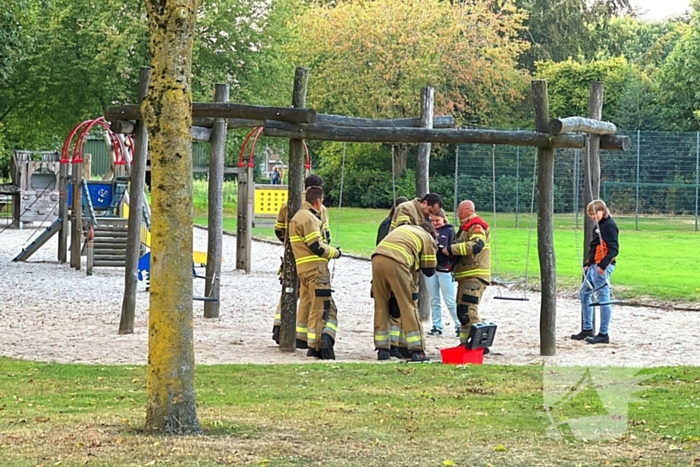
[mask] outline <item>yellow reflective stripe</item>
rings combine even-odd
[[[333,258],[335,255],[337,250],[334,248],[329,246],[327,251],[325,252],[323,257],[329,259]]]
[[[325,327],[330,329],[334,331],[337,331],[337,325],[329,321],[328,320],[325,324]]]
[[[472,270],[464,271],[456,273],[455,274],[455,278],[457,279],[466,277],[481,276],[490,276],[490,270],[488,269],[474,269]]]
[[[308,331],[308,327],[304,327],[300,326],[297,325],[296,330],[297,333],[306,334]]]
[[[407,336],[406,338],[406,342],[409,344],[419,342],[421,341],[421,336],[419,335],[415,336]]]
[[[374,339],[375,341],[379,341],[381,342],[390,340],[388,335],[380,334],[376,334],[374,335]]]
[[[471,239],[475,239],[476,238],[481,239],[485,242],[486,242],[486,238],[485,234],[474,234]]]
[[[308,340],[311,341],[315,341],[316,337],[316,333],[314,332],[310,332],[310,330],[307,334]]]
[[[295,263],[298,265],[304,264],[317,261],[329,261],[325,258],[320,257],[315,255],[314,255],[312,256],[306,256],[296,259]]]
[[[275,222],[274,227],[276,229],[286,229],[287,225],[286,223],[279,222]]]
[[[410,225],[410,216],[406,215],[399,215],[401,216],[397,216],[396,220],[391,222],[391,227],[394,228],[403,223],[409,223]]]
[[[437,259],[436,255],[421,255],[421,260],[424,261],[437,261]]]
[[[319,239],[322,237],[321,236],[320,232],[313,232],[307,235],[308,236],[303,237],[305,242],[308,243],[313,240],[317,238]]]
[[[398,251],[404,255],[410,264],[413,262],[413,257],[408,253],[406,249],[399,245],[395,244],[391,242],[383,241],[381,245],[393,250]]]
[[[302,242],[304,241],[302,237],[298,236],[290,236],[289,238],[291,242]]]
[[[416,251],[420,251],[421,249],[421,241],[419,237],[413,233],[407,230],[404,232],[409,235],[414,241],[416,247]]]
[[[280,320],[281,318],[281,314],[276,314],[274,317],[275,320]]]

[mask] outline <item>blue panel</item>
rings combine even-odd
[[[114,192],[114,186],[112,181],[88,181],[88,189],[94,209],[104,209],[108,208],[112,200]],[[69,184],[68,189],[68,201],[72,200],[72,184]],[[84,199],[82,203],[86,203]]]

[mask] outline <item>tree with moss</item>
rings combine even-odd
[[[149,136],[149,150],[152,162],[152,238],[151,242],[152,271],[150,289],[148,372],[146,430],[172,434],[191,434],[200,432],[195,403],[192,286],[193,212],[192,189],[192,143],[191,138],[192,116],[192,64],[193,42],[198,0],[146,0],[148,16],[152,73],[148,94],[142,105],[142,113]]]

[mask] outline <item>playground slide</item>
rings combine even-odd
[[[144,245],[150,249],[151,245],[151,232],[146,226],[142,224],[141,229],[141,241]],[[193,263],[201,265],[205,265],[207,261],[207,252],[193,251]],[[123,208],[123,218],[128,219],[129,213],[129,208],[128,204],[124,201]]]
[[[59,231],[61,227],[62,219],[59,217],[40,235],[26,248],[23,249],[12,261],[14,262],[27,260],[37,251],[54,235]]]

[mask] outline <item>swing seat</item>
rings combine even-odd
[[[506,296],[496,295],[498,296],[494,296],[494,299],[500,300],[519,301],[529,301],[529,298],[524,296],[520,297]]]
[[[507,287],[510,285],[516,285],[525,283],[526,281],[523,279],[506,281],[496,277],[497,278],[492,278],[491,283],[497,286],[498,288],[494,299],[502,300],[519,301],[529,301],[525,291],[523,291],[523,294],[519,297],[503,295],[502,296],[500,287]]]
[[[600,302],[593,302],[589,303],[588,307],[597,307],[615,304],[623,303],[625,301],[623,300],[608,300],[610,301]]]

